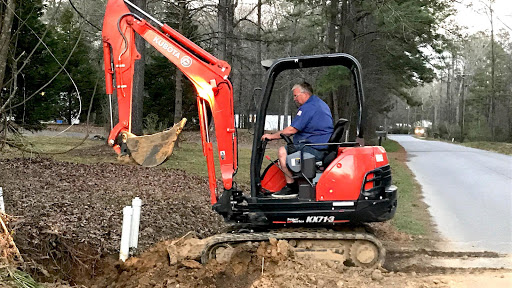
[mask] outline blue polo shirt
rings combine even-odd
[[[303,105],[299,107],[296,117],[295,117],[290,125],[299,131],[293,137],[294,144],[304,143],[302,142],[311,143],[327,143],[333,131],[333,122],[331,112],[327,104],[316,95],[312,95]],[[313,146],[317,149],[324,149],[328,146]]]

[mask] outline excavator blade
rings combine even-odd
[[[162,163],[172,154],[175,143],[187,120],[184,117],[180,122],[176,123],[172,128],[155,134],[142,136],[128,135],[126,142],[128,148],[132,159],[139,164],[145,167],[153,167]]]

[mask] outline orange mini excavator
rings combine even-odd
[[[344,53],[283,58],[275,61],[267,69],[266,78],[256,119],[250,169],[251,193],[240,191],[233,179],[238,169],[237,156],[237,136],[233,103],[233,88],[228,77],[231,70],[230,64],[216,58],[165,24],[161,23],[127,0],[108,0],[103,27],[103,43],[107,94],[111,96],[116,90],[119,115],[119,123],[112,128],[107,142],[119,153],[127,153],[139,163],[146,166],[159,165],[172,151],[172,144],[185,122],[178,123],[174,128],[159,135],[137,136],[130,133],[132,94],[132,83],[134,63],[140,57],[135,47],[134,34],[138,34],[179,68],[196,89],[201,138],[209,176],[209,189],[212,207],[228,222],[233,224],[233,231],[209,237],[201,258],[204,262],[215,257],[217,248],[228,246],[232,247],[249,241],[267,241],[272,238],[287,240],[294,245],[297,253],[321,254],[327,251],[339,256],[344,262],[364,267],[373,267],[383,264],[385,252],[380,241],[363,227],[365,223],[390,220],[394,215],[397,205],[397,187],[391,183],[391,171],[385,150],[379,146],[365,146],[361,144],[364,100],[360,64],[353,56]],[[280,190],[285,184],[284,174],[275,161],[262,170],[267,142],[261,140],[271,96],[277,76],[284,71],[316,68],[339,66],[349,69],[354,84],[358,110],[356,139],[350,142],[344,141],[346,119],[340,119],[334,126],[334,132],[327,143],[319,144],[327,147],[323,161],[317,161],[308,153],[300,151],[287,155],[287,166],[298,184],[297,197],[286,199],[270,197],[271,193]],[[223,187],[218,190],[215,171],[214,149],[209,132],[208,113],[213,115],[222,183]],[[282,135],[285,141],[291,142],[286,135]],[[154,27],[148,21],[155,23],[159,28]],[[133,14],[127,7],[132,6]]]

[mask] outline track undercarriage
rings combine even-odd
[[[386,252],[381,242],[374,236],[370,233],[365,231],[365,227],[360,226],[356,228],[345,228],[328,229],[324,228],[308,229],[297,229],[287,228],[263,231],[255,231],[247,229],[240,230],[229,233],[218,234],[206,239],[206,243],[201,255],[201,262],[204,263],[217,258],[217,252],[219,248],[231,248],[251,242],[267,242],[271,239],[280,240],[286,240],[290,246],[294,248],[295,255],[299,257],[303,256],[312,258],[337,261],[348,266],[354,266],[367,268],[383,266]]]

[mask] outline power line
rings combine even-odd
[[[507,28],[511,31],[512,31],[512,28],[511,28],[506,24],[497,16],[495,17]]]
[[[80,17],[84,19],[87,23],[95,28],[99,31],[102,31],[102,29],[101,29],[92,23],[82,15],[82,13],[76,8],[71,0],[69,0],[69,2],[72,7],[77,13]]]

